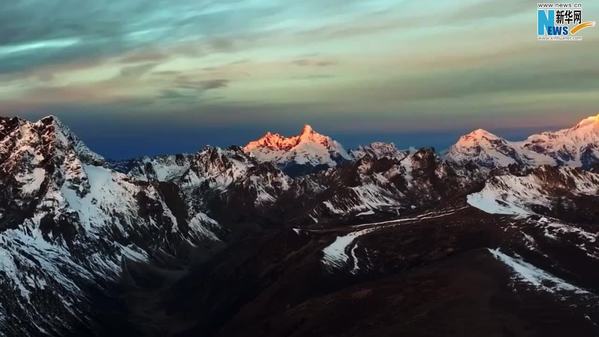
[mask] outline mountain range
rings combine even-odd
[[[586,118],[571,128],[561,130],[554,132],[548,132],[532,135],[522,142],[511,142],[501,138],[485,130],[479,129],[461,137],[457,143],[451,147],[446,156],[449,161],[460,163],[474,161],[479,165],[492,168],[497,167],[506,167],[512,164],[531,166],[539,166],[543,165],[581,167],[587,169],[593,167],[599,160],[599,115]]]
[[[401,150],[390,144],[376,142],[347,151],[340,143],[306,125],[297,136],[287,137],[270,132],[242,147],[207,147],[195,153],[110,161],[92,151],[56,117],[50,116],[37,121],[0,117],[0,330],[2,336],[370,336],[393,335],[426,336],[561,336],[565,333],[590,337],[598,334],[599,227],[599,115],[584,119],[571,128],[538,134],[518,142],[509,141],[480,129],[463,136],[443,155],[430,148]]]

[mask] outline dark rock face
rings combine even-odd
[[[330,269],[324,261],[326,247],[357,228],[305,229],[296,233],[290,230],[254,237],[230,246],[213,260],[196,268],[162,293],[160,322],[148,318],[147,311],[132,314],[145,316],[139,322],[153,321],[161,328],[149,327],[146,335],[187,336],[285,336],[291,333],[298,336],[330,335],[335,336],[424,335],[461,336],[478,336],[482,334],[543,335],[558,336],[568,331],[576,331],[577,335],[591,336],[598,332],[592,322],[599,317],[592,275],[578,276],[582,269],[597,265],[597,261],[577,248],[566,254],[557,242],[567,242],[569,235],[533,220],[514,223],[512,218],[485,214],[470,208],[449,212],[440,212],[433,218],[369,226],[372,231],[358,237],[347,248],[348,258],[346,263]],[[529,270],[533,281],[537,277],[543,286],[533,283],[514,270]],[[594,244],[587,240],[583,244]]]
[[[393,144],[373,143],[346,154],[340,144],[307,128],[298,137],[271,136],[278,152],[293,139],[293,162],[280,161],[286,154],[277,152],[276,163],[257,156],[246,148],[206,148],[196,153],[108,162],[90,150],[57,119],[49,117],[33,123],[14,118],[0,118],[0,304],[0,334],[8,336],[382,336],[564,335],[591,336],[598,335],[599,249],[597,241],[599,178],[596,172],[596,145],[573,151],[551,148],[561,134],[541,134],[530,140],[525,151],[480,129],[467,137],[451,158],[438,156],[434,149],[397,150]],[[308,141],[337,149],[333,152],[311,154],[301,145]],[[559,160],[553,165],[532,165],[532,151]],[[585,143],[592,134],[588,121],[572,129]]]
[[[595,165],[599,164],[599,145],[595,144],[591,144],[584,147],[581,151],[581,156],[580,158],[583,169],[592,169]]]

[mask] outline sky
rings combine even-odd
[[[267,130],[293,135],[306,124],[341,141],[347,148],[373,141],[393,141],[400,147],[431,145],[442,150],[471,129],[484,128],[508,138],[522,138],[534,131],[567,127],[599,110],[599,27],[584,30],[582,42],[549,42],[536,40],[536,0],[461,1],[437,0],[110,0],[15,0],[0,2],[0,115],[35,119],[52,113],[73,129],[93,150],[114,159],[162,153],[193,152],[208,144],[221,146],[241,144],[260,136]],[[584,0],[583,20],[599,20],[599,1]]]

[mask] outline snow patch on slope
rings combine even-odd
[[[507,180],[505,184],[501,184],[500,187],[490,183],[486,184],[482,191],[468,195],[467,198],[467,203],[472,206],[490,214],[521,215],[526,215],[532,213],[524,208],[523,204],[527,201],[532,200],[533,196],[532,192],[524,188],[519,188],[523,186],[512,176],[504,176],[503,179]],[[508,192],[502,187],[509,186]]]
[[[354,260],[354,266],[352,269],[352,274],[359,270],[357,258],[355,251],[357,244],[350,250],[350,248],[355,240],[361,236],[368,234],[378,229],[379,228],[368,228],[366,229],[360,230],[341,236],[337,236],[334,242],[323,249],[323,257],[322,262],[329,271],[342,268],[348,264],[351,255]]]
[[[550,293],[561,292],[571,292],[577,294],[587,295],[592,294],[587,291],[571,284],[562,279],[555,276],[519,258],[514,258],[501,252],[499,249],[488,249],[489,251],[497,260],[502,262],[515,272],[514,279],[531,285],[536,288]]]
[[[122,214],[130,214],[137,209],[137,202],[134,197],[140,188],[123,179],[124,175],[112,171],[104,167],[89,165],[83,165],[83,171],[86,175],[90,186],[89,193],[82,197],[72,188],[65,184],[61,187],[61,194],[64,198],[67,207],[74,211],[79,215],[79,219],[86,231],[95,232],[104,226],[117,225],[124,234],[125,230],[120,223],[107,216],[106,210],[120,210]]]
[[[567,167],[553,168],[541,167],[524,176],[507,175],[495,176],[489,179],[481,191],[467,196],[467,202],[472,206],[491,214],[524,215],[535,213],[530,209],[534,206],[550,208],[555,200],[550,196],[555,195],[598,195],[599,175]]]
[[[36,193],[40,188],[46,176],[46,171],[42,168],[34,168],[32,172],[28,174],[21,173],[15,176],[15,179],[19,182],[23,184],[21,187],[21,192],[25,194],[30,195]]]

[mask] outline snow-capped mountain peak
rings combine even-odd
[[[331,141],[330,137],[325,136],[318,133],[309,125],[305,124],[300,134],[290,137],[286,137],[279,134],[268,131],[264,136],[257,140],[248,143],[244,148],[247,153],[258,148],[269,148],[275,150],[288,150],[302,143],[314,143],[326,145]]]
[[[518,154],[508,141],[489,132],[483,129],[477,129],[459,138],[458,142],[452,146],[447,154],[447,159],[454,162],[463,163],[470,161],[476,162],[480,165],[486,167],[509,166],[507,165],[519,162],[520,158]]]
[[[338,162],[349,159],[350,157],[341,144],[329,137],[316,132],[311,126],[306,124],[298,135],[289,137],[282,136],[277,133],[267,132],[264,136],[257,140],[250,142],[243,148],[244,152],[251,154],[258,160],[264,162],[272,162],[280,166],[285,167],[300,165],[315,166],[323,165],[331,167],[336,166]]]
[[[554,131],[549,131],[532,135],[522,142],[511,142],[496,136],[484,130],[479,129],[461,137],[457,143],[451,147],[446,156],[447,160],[459,163],[472,162],[487,167],[505,167],[511,164],[521,164],[535,167],[540,165],[580,167],[588,168],[599,162],[599,114],[584,119],[571,128]]]
[[[486,130],[479,128],[461,137],[461,140],[467,141],[472,140],[481,139],[496,140],[501,138],[492,133]]]
[[[64,148],[71,146],[80,159],[85,162],[92,164],[100,164],[104,162],[104,158],[98,154],[89,149],[78,136],[74,134],[71,130],[54,115],[50,115],[41,119],[34,124],[41,128],[47,128],[53,133],[55,144],[58,144]]]
[[[351,151],[351,153],[354,159],[359,159],[368,156],[378,159],[384,158],[397,159],[403,159],[409,154],[410,150],[398,150],[394,143],[374,142],[367,145],[362,145],[355,149]]]
[[[568,138],[584,141],[599,143],[599,114],[597,115],[585,118],[573,127],[567,130]]]
[[[33,167],[42,164],[46,165],[67,166],[71,163],[79,162],[94,165],[100,165],[105,161],[102,157],[89,149],[82,141],[54,116],[47,116],[36,122],[31,122],[16,118],[0,118],[0,168],[7,173],[14,173],[18,171],[32,169],[24,164],[29,164]]]
[[[294,142],[289,139],[284,137],[277,133],[273,133],[269,131],[264,136],[257,140],[249,143],[245,146],[246,151],[250,151],[259,148],[282,149],[287,149],[295,145]]]
[[[314,131],[311,125],[307,124],[305,124],[302,130],[302,131],[301,135],[305,135],[314,133]]]
[[[541,156],[549,157],[553,164],[589,168],[599,161],[599,115],[595,115],[584,119],[571,128],[560,130],[553,132],[545,132],[531,136],[525,141],[521,145],[524,149],[532,152],[536,157]]]
[[[578,129],[582,129],[586,128],[587,129],[591,129],[595,131],[599,130],[599,112],[597,115],[588,117],[579,122],[573,129],[577,130]]]
[[[310,125],[306,124],[302,129],[302,130],[299,136],[299,142],[312,142],[323,143],[329,140],[330,138],[322,135],[316,132]]]

